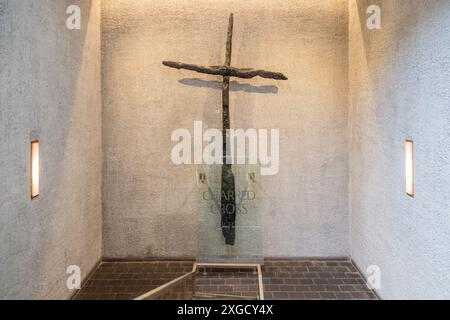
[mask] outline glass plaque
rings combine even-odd
[[[259,165],[232,165],[231,170],[234,177],[234,188],[224,187],[223,180],[223,165],[204,165],[197,168],[198,202],[198,240],[197,261],[204,263],[262,263],[263,259],[262,246],[262,218],[258,210],[260,196],[259,187],[261,182]],[[232,215],[223,217],[227,214]]]

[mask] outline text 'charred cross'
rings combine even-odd
[[[165,66],[178,69],[184,69],[211,75],[218,75],[223,77],[223,87],[222,91],[223,99],[223,161],[221,183],[221,228],[227,245],[234,246],[235,242],[236,201],[235,180],[231,164],[229,152],[230,138],[229,134],[230,126],[229,97],[230,77],[250,79],[258,76],[269,79],[282,80],[287,80],[287,77],[281,73],[262,70],[235,68],[231,66],[232,50],[232,44],[233,26],[234,24],[233,13],[230,16],[227,38],[225,64],[222,66],[210,66],[210,67],[198,65],[167,61],[162,62]]]

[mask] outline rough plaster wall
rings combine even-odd
[[[40,299],[68,298],[72,293],[66,287],[66,267],[70,265],[80,265],[84,277],[92,269],[101,257],[101,122],[100,65],[100,1],[0,0],[0,217],[0,299]],[[41,139],[41,194],[36,200],[30,200],[29,155],[31,139]],[[71,4],[80,4],[82,11],[82,31],[68,31],[65,26],[66,8]]]
[[[379,265],[382,271],[382,288],[379,292],[385,299],[405,299],[450,298],[450,221],[449,217],[450,199],[450,62],[449,58],[450,46],[450,2],[446,0],[420,1],[401,0],[369,1],[350,0],[350,7],[350,134],[351,138],[350,161],[351,253],[358,266],[364,270],[370,265]],[[413,138],[415,142],[415,199],[410,198],[405,194],[404,161],[404,144],[406,138]],[[365,26],[365,10],[369,4],[379,4],[382,9],[383,30],[369,32]]]
[[[195,256],[196,247],[196,166],[174,166],[170,159],[172,131],[178,128],[192,129],[194,120],[203,120],[205,127],[221,128],[221,93],[215,82],[221,78],[165,68],[160,61],[171,60],[215,65],[224,63],[226,34],[229,12],[235,12],[235,23],[233,65],[237,66],[263,68],[286,73],[290,81],[282,82],[261,79],[241,80],[232,86],[231,100],[232,128],[280,128],[281,167],[278,175],[262,178],[261,211],[265,221],[264,256],[349,256],[347,202],[348,173],[347,166],[347,24],[348,6],[346,0],[244,1],[104,0],[103,5],[103,88],[104,110],[103,118],[104,156],[103,192],[104,256],[110,258],[131,258]]]

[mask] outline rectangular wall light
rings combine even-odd
[[[414,144],[413,140],[406,140],[405,147],[405,165],[406,187],[406,192],[408,196],[413,197],[414,197]]]
[[[31,142],[31,199],[35,198],[39,195],[40,179],[40,164],[39,145],[39,141],[36,140]]]

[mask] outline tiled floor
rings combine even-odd
[[[258,275],[256,269],[252,270],[246,269],[222,269],[200,269],[196,279],[196,292],[211,294],[220,294],[232,296],[242,296],[256,299],[258,295]]]
[[[81,300],[131,300],[172,280],[188,272],[192,271],[193,262],[108,262],[102,264],[91,276],[80,291],[75,295],[74,299]]]
[[[263,276],[265,299],[293,299],[297,300],[310,299],[377,299],[376,295],[366,287],[364,280],[351,262],[347,261],[336,261],[290,260],[286,261],[274,260],[268,260],[263,267]],[[80,291],[75,295],[74,299],[94,300],[103,299],[132,299],[164,284],[192,270],[193,262],[115,262],[111,263],[103,263],[92,275]],[[251,270],[239,269],[226,270],[212,269],[205,272],[202,270],[197,274],[196,287],[197,292],[222,294],[253,297],[257,297],[258,287],[257,274]],[[177,298],[175,293],[168,298]]]
[[[264,272],[265,299],[293,299],[297,300],[312,299],[336,299],[340,300],[363,299],[377,299],[377,296],[366,286],[365,281],[354,265],[349,261],[265,261]]]

